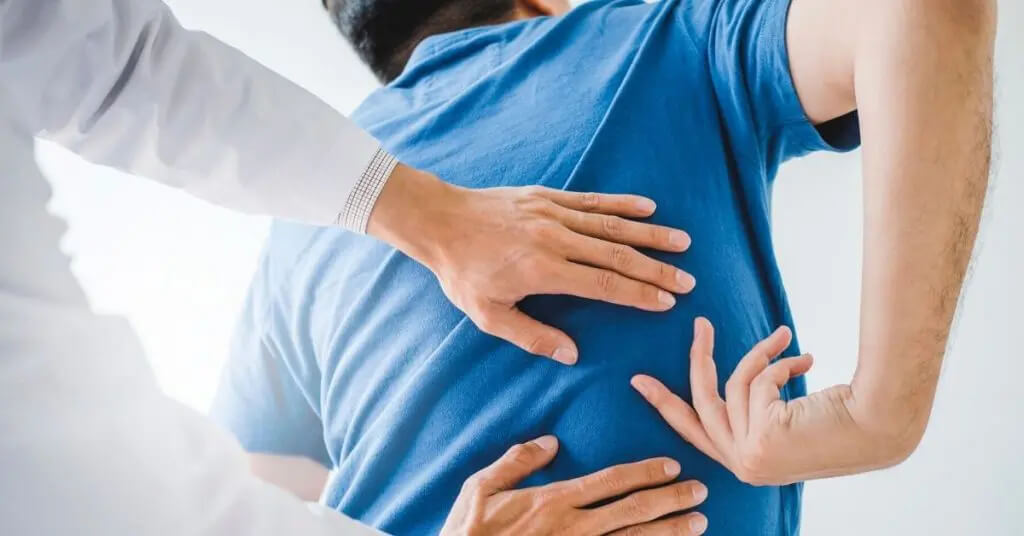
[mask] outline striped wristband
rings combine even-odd
[[[378,148],[376,152],[355,186],[350,193],[343,210],[339,215],[336,223],[348,230],[362,234],[365,234],[370,216],[377,200],[384,186],[398,162],[396,158],[382,148]]]

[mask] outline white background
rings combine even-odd
[[[811,535],[1024,534],[1024,385],[1024,354],[1017,343],[1024,326],[1024,217],[1020,206],[1024,200],[1024,8],[1018,1],[1000,1],[1001,16],[998,52],[998,159],[981,241],[943,377],[930,429],[919,451],[904,465],[884,472],[808,484],[806,495],[804,533]],[[162,385],[172,395],[202,410],[208,404],[267,224],[266,220],[227,213],[173,191],[83,163],[59,149],[44,145],[39,148],[39,159],[56,186],[52,208],[72,223],[64,248],[75,256],[74,268],[99,311],[125,314],[138,330]],[[818,156],[788,165],[776,184],[775,236],[803,347],[817,356],[817,363],[809,378],[812,389],[850,381],[857,350],[861,232],[859,154],[836,156]],[[200,28],[232,44],[304,86],[344,112],[350,111],[376,84],[336,33],[316,0],[170,0],[184,24]]]

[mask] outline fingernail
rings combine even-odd
[[[692,531],[701,534],[706,530],[708,522],[704,516],[698,514],[693,516],[689,523]]]
[[[567,347],[559,347],[553,352],[552,357],[557,362],[567,365],[572,365],[576,363],[578,359],[577,352],[571,348]]]
[[[653,213],[656,209],[656,204],[653,200],[642,198],[637,200],[635,205],[638,210],[648,213]]]
[[[639,377],[634,377],[631,381],[631,385],[639,392],[646,397],[649,397],[650,391],[649,385],[646,379],[638,376]]]
[[[696,283],[695,278],[691,275],[683,271],[679,270],[676,274],[676,280],[679,285],[687,292],[692,291]]]
[[[664,462],[664,471],[666,475],[672,477],[677,475],[681,472],[681,467],[679,463],[674,460],[668,460]]]
[[[669,235],[669,241],[671,246],[677,248],[681,249],[686,248],[690,245],[691,241],[689,235],[681,231],[671,231]]]
[[[543,449],[547,451],[553,450],[557,447],[558,441],[554,436],[547,435],[534,440],[534,443],[541,447]]]
[[[702,484],[697,483],[693,485],[692,492],[694,498],[699,501],[703,501],[707,497],[708,491],[706,487]]]
[[[658,301],[662,304],[668,307],[675,306],[676,300],[670,293],[663,291],[659,291],[658,296]]]

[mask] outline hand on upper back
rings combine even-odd
[[[506,340],[531,353],[548,356],[567,364],[575,363],[579,351],[566,333],[531,319],[516,307],[526,296],[542,294],[571,295],[654,311],[666,311],[675,304],[673,293],[687,293],[696,286],[692,275],[636,251],[635,246],[680,253],[690,246],[690,237],[682,231],[623,219],[623,217],[648,217],[656,210],[652,200],[636,196],[574,193],[540,187],[473,189],[457,188],[410,170],[408,177],[401,177],[401,168],[386,186],[370,221],[370,233],[385,239],[433,271],[450,300],[484,331]],[[401,214],[388,213],[387,204],[407,207]]]
[[[757,485],[782,485],[804,480],[851,474],[893,465],[910,454],[905,445],[893,438],[872,433],[872,426],[864,426],[848,386],[838,386],[790,401],[782,400],[780,389],[791,379],[807,372],[813,363],[810,355],[774,360],[790,345],[793,336],[788,328],[782,327],[756,345],[739,363],[726,385],[724,400],[719,394],[717,372],[713,357],[714,330],[706,319],[698,318],[695,324],[690,366],[690,378],[693,406],[674,394],[656,379],[642,375],[635,376],[631,383],[657,410],[672,428],[697,448],[730,470],[742,481]]]
[[[535,441],[515,446],[494,464],[477,473],[466,482],[441,532],[443,536],[485,535],[490,536],[526,536],[556,534],[568,536],[582,536],[610,534],[687,536],[703,534],[708,522],[701,514],[695,513],[661,519],[665,516],[695,507],[704,501],[708,490],[695,481],[671,483],[679,474],[681,466],[668,458],[658,458],[614,467],[577,479],[517,490],[512,489],[521,481],[550,462],[557,452],[557,440],[550,435]],[[598,508],[586,508],[594,503],[628,494]]]

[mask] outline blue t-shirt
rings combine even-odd
[[[689,231],[694,245],[684,254],[654,254],[696,275],[697,288],[668,313],[653,313],[569,297],[534,297],[521,304],[528,314],[567,331],[579,344],[580,362],[573,368],[531,356],[479,330],[446,299],[430,271],[373,238],[288,223],[274,224],[213,412],[250,450],[310,456],[336,469],[325,496],[329,506],[396,535],[436,533],[466,478],[498,458],[510,445],[553,432],[562,442],[557,459],[526,484],[568,479],[615,464],[668,455],[682,462],[683,478],[698,478],[710,487],[709,499],[699,510],[710,518],[709,535],[787,535],[799,532],[800,486],[754,487],[744,484],[677,436],[628,384],[634,373],[651,373],[688,398],[688,357],[694,316],[707,315],[719,329],[715,354],[722,383],[751,345],[792,320],[773,250],[770,229],[770,186],[780,162],[812,151],[853,148],[858,138],[855,115],[831,124],[829,144],[807,120],[791,83],[784,35],[789,0],[666,0],[653,4],[626,0],[588,3],[559,18],[542,18],[430,37],[419,46],[401,77],[369,97],[353,117],[403,161],[468,187],[541,184],[570,190],[644,194],[658,201],[653,222]],[[805,385],[799,379],[786,386],[785,397],[802,395]]]

